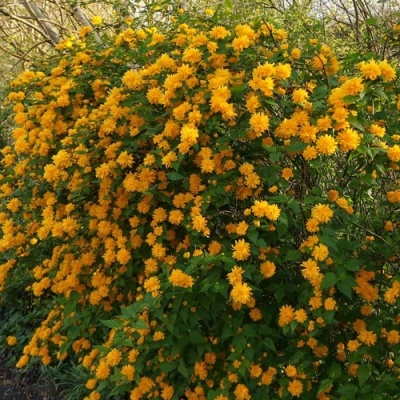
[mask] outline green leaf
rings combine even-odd
[[[148,329],[149,326],[148,325],[143,319],[138,319],[133,325],[134,328],[137,329]]]
[[[187,381],[189,378],[189,376],[187,368],[185,365],[185,364],[181,358],[180,364],[179,362],[178,367],[178,371]]]
[[[282,153],[280,152],[275,152],[270,154],[270,159],[273,163],[274,162],[280,161],[279,160],[282,155]]]
[[[101,323],[107,327],[111,328],[112,329],[120,329],[123,327],[123,323],[122,321],[114,320],[100,320]]]
[[[337,283],[336,285],[339,291],[349,298],[351,301],[352,297],[352,287],[354,287],[356,282],[355,283],[355,279],[349,276],[344,279],[338,282]]]
[[[286,149],[287,152],[297,152],[302,151],[306,148],[308,144],[303,142],[297,141],[299,142],[293,142],[289,144]]]
[[[322,379],[320,386],[319,386],[317,394],[319,394],[328,389],[332,386],[332,382],[333,383],[331,379],[324,379],[323,381]]]
[[[192,343],[193,344],[204,344],[205,342],[203,335],[199,332],[197,331],[193,331],[189,333],[188,338],[188,342]]]
[[[368,365],[364,364],[362,365],[360,365],[357,370],[357,379],[358,377],[360,387],[362,387],[368,379],[370,375],[370,369]]]
[[[267,337],[263,339],[263,343],[264,343],[266,347],[270,349],[276,353],[276,350],[274,342],[271,338]]]
[[[173,181],[179,180],[183,180],[184,178],[184,176],[176,172],[169,172],[171,173],[167,173],[168,178]]]
[[[389,99],[386,94],[381,87],[376,87],[375,89],[375,93],[379,95],[380,98],[385,100],[388,101]]]
[[[337,281],[337,275],[331,272],[327,272],[329,273],[326,273],[321,283],[321,289],[325,289],[333,287]]]
[[[78,302],[80,300],[81,296],[81,294],[75,291],[73,291],[70,293],[69,300],[76,302]]]
[[[356,117],[352,116],[351,115],[348,119],[351,125],[355,128],[361,131],[363,131],[365,130],[363,125]]]
[[[249,229],[247,233],[247,236],[248,238],[252,243],[257,244],[258,238],[258,231],[256,229],[252,230]]]
[[[232,94],[236,95],[239,94],[243,94],[246,89],[247,89],[248,85],[247,83],[243,83],[232,87],[231,90]]]
[[[340,364],[334,361],[331,366],[329,372],[329,377],[332,379],[336,379],[342,375],[342,370]]]
[[[347,385],[342,386],[338,389],[338,393],[342,395],[346,400],[349,400],[354,399],[355,396],[358,391],[358,390],[357,386],[349,384],[345,384]]]
[[[284,261],[293,261],[301,259],[302,255],[302,253],[298,250],[290,250],[286,255],[284,259]]]
[[[69,315],[74,311],[76,310],[76,302],[72,301],[69,301],[65,304],[64,309],[64,315],[68,316]]]
[[[365,22],[367,25],[374,26],[377,24],[377,18],[374,18],[373,17],[366,19]]]

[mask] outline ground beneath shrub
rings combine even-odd
[[[40,380],[36,374],[28,373],[22,373],[15,369],[7,367],[0,359],[0,400],[61,400],[58,396],[56,390],[48,383],[39,382]]]

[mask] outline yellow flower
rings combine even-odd
[[[276,269],[276,265],[271,261],[264,261],[260,266],[260,271],[264,278],[268,278],[272,277],[275,273]]]
[[[384,126],[381,126],[376,124],[372,124],[369,129],[369,133],[370,132],[374,135],[380,138],[382,138],[385,134],[386,131]]]
[[[235,51],[240,53],[241,52],[245,49],[249,47],[251,43],[249,38],[247,35],[243,35],[236,38],[232,41],[232,47]]]
[[[382,60],[384,61],[380,61],[379,66],[381,71],[381,75],[383,79],[384,82],[388,82],[394,80],[396,77],[396,71],[392,66],[388,64],[387,60]]]
[[[97,383],[97,379],[93,378],[89,379],[88,379],[85,385],[86,388],[90,390],[94,389],[95,388]]]
[[[129,70],[123,75],[122,80],[127,89],[139,91],[142,88],[143,84],[143,78],[141,74],[138,71],[134,70]]]
[[[249,122],[252,129],[258,136],[269,129],[269,118],[266,114],[262,113],[256,113],[251,116],[251,117]]]
[[[348,347],[349,352],[354,352],[358,349],[361,344],[358,340],[349,340],[347,344],[347,349]]]
[[[364,62],[359,63],[358,67],[365,78],[372,80],[376,80],[381,74],[381,68],[379,64],[374,60],[371,60],[367,62],[362,61]]]
[[[197,129],[197,128],[189,126],[190,125],[184,125],[181,130],[180,134],[181,136],[181,141],[186,142],[190,145],[196,144],[199,137],[199,133]]]
[[[294,176],[293,171],[291,168],[284,168],[281,173],[282,177],[286,180],[288,180]]]
[[[148,90],[146,96],[150,104],[162,104],[163,100],[164,93],[162,91],[159,87],[153,87]]]
[[[307,100],[309,96],[307,91],[303,89],[295,89],[292,94],[292,99],[294,103],[301,104],[303,103]]]
[[[318,152],[319,153],[325,155],[330,155],[334,153],[336,151],[337,145],[336,141],[332,136],[328,135],[323,135],[318,138],[316,144],[316,148]]]
[[[358,338],[360,341],[368,346],[371,346],[375,344],[377,340],[377,335],[374,333],[365,329],[361,330],[358,336]]]
[[[275,66],[274,73],[275,77],[282,80],[289,78],[291,76],[291,72],[292,72],[290,64],[279,64]]]
[[[208,246],[208,250],[210,254],[215,255],[219,254],[221,252],[222,248],[222,244],[216,241],[212,241]]]
[[[353,96],[358,94],[364,90],[364,86],[362,78],[358,77],[354,77],[354,78],[346,80],[346,82],[341,85],[341,88],[346,96]]]
[[[400,160],[400,146],[396,144],[396,145],[393,146],[388,148],[387,151],[387,156],[389,159],[390,160],[394,162],[399,162]]]
[[[101,25],[103,21],[102,17],[100,16],[93,16],[91,21],[93,25]]]
[[[297,371],[296,367],[292,365],[288,365],[285,369],[285,374],[289,377],[295,377],[297,375]]]
[[[306,223],[306,227],[307,231],[312,233],[320,231],[319,230],[319,222],[318,220],[314,218],[309,218]]]
[[[145,280],[143,285],[146,292],[154,292],[159,290],[160,288],[160,281],[158,277],[154,277],[154,276]]]
[[[208,233],[209,231],[209,229],[207,227],[207,219],[200,215],[198,215],[193,218],[193,228],[198,232],[203,232]]]
[[[197,63],[202,60],[203,55],[201,51],[196,48],[188,48],[184,50],[182,57],[182,61],[190,63]]]
[[[231,285],[235,285],[239,283],[242,283],[242,276],[244,272],[244,271],[241,267],[235,266],[234,266],[231,271],[227,275],[228,280]]]
[[[164,339],[165,337],[164,333],[160,331],[156,331],[153,336],[153,340],[156,341],[160,341]]]
[[[182,221],[184,218],[184,214],[179,210],[171,210],[169,214],[168,221],[175,225],[179,225]]]
[[[316,261],[323,261],[327,258],[329,254],[329,250],[327,246],[323,244],[318,244],[320,245],[315,246],[312,252],[312,256],[314,257]]]
[[[222,26],[217,26],[212,28],[209,34],[213,39],[223,39],[229,35],[229,31],[225,28]]]
[[[303,150],[302,155],[305,160],[309,161],[314,159],[317,158],[318,154],[318,152],[316,148],[313,146],[309,145]]]
[[[18,198],[12,198],[8,203],[6,207],[12,212],[14,213],[17,212],[20,207],[22,203],[21,202]]]
[[[121,374],[125,376],[129,382],[133,381],[134,377],[135,369],[133,365],[124,365],[121,369]]]
[[[251,398],[251,394],[250,396],[249,389],[243,384],[238,384],[234,390],[235,400],[250,400]]]
[[[17,343],[17,338],[14,336],[7,336],[6,339],[7,345],[10,346],[15,346]]]
[[[324,308],[329,311],[332,310],[334,310],[336,307],[336,302],[333,298],[329,297],[324,301]]]
[[[234,284],[230,295],[233,301],[240,304],[246,304],[246,302],[250,299],[252,294],[252,290],[247,283],[244,283],[241,282]]]
[[[178,269],[173,269],[168,279],[168,280],[173,286],[187,288],[192,287],[194,283],[193,278],[182,271]]]
[[[348,151],[356,149],[359,146],[360,142],[360,136],[355,130],[350,128],[343,129],[345,130],[340,131],[337,137],[337,141],[341,150],[344,151]]]
[[[96,378],[102,380],[103,380],[107,379],[111,372],[110,367],[106,362],[102,360],[96,369]]]
[[[384,226],[384,230],[386,231],[393,232],[394,230],[394,225],[392,221],[386,221]]]
[[[298,48],[293,48],[291,52],[291,57],[294,59],[299,59],[301,56],[301,50]]]
[[[313,207],[311,214],[312,218],[316,220],[321,223],[326,223],[330,221],[333,216],[334,212],[330,209],[329,205],[321,204],[317,204],[317,205]]]
[[[106,358],[106,362],[108,366],[115,366],[119,364],[122,358],[121,350],[120,352],[118,349],[114,348],[107,354]]]
[[[307,315],[306,311],[304,309],[300,309],[295,311],[295,320],[300,323],[304,323],[307,319],[308,318]]]
[[[386,335],[386,339],[389,345],[390,344],[396,344],[400,342],[400,333],[396,330],[389,330]]]
[[[285,305],[280,308],[278,323],[282,328],[284,326],[292,322],[295,318],[295,311],[293,307],[289,305]]]
[[[250,310],[249,315],[252,320],[256,322],[262,319],[262,315],[261,311],[257,308],[255,307]]]
[[[250,244],[248,243],[243,239],[236,240],[234,245],[232,245],[233,251],[232,257],[236,259],[236,260],[243,261],[249,258],[251,254],[250,251]]]
[[[245,221],[243,221],[239,223],[236,228],[236,234],[239,235],[245,235],[249,226]]]
[[[171,386],[167,385],[163,387],[161,394],[161,398],[164,400],[170,400],[173,398],[174,394],[174,388]]]
[[[290,382],[288,386],[288,390],[291,395],[299,398],[303,391],[303,386],[302,382],[296,379]]]

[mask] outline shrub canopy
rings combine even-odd
[[[58,45],[59,58],[38,71],[25,71],[12,83],[8,98],[15,114],[14,145],[3,148],[1,190],[0,290],[10,297],[10,284],[16,276],[30,276],[26,289],[51,309],[23,349],[18,368],[37,358],[47,365],[56,360],[77,361],[87,378],[87,400],[127,394],[132,399],[255,399],[300,397],[304,399],[382,399],[385,394],[398,394],[400,336],[399,329],[399,169],[400,153],[398,123],[400,104],[396,68],[386,61],[356,54],[342,65],[329,47],[313,39],[296,48],[286,41],[286,32],[263,21],[229,28],[218,25],[218,16],[192,21],[183,14],[166,31],[125,29],[100,49],[88,28]]]

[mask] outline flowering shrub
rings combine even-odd
[[[89,28],[59,45],[60,56],[55,65],[22,73],[12,84],[8,98],[15,113],[14,145],[3,148],[1,191],[0,289],[5,293],[14,276],[22,271],[31,278],[27,290],[51,302],[53,308],[33,333],[17,365],[22,368],[33,358],[47,365],[56,360],[77,360],[87,378],[87,400],[123,394],[132,399],[255,399],[300,397],[304,399],[382,399],[385,394],[398,394],[400,336],[399,329],[399,170],[400,152],[398,128],[400,97],[395,66],[366,56],[342,67],[330,48],[313,39],[301,48],[292,48],[285,32],[266,22],[227,28],[217,24],[217,16],[205,21],[186,21],[183,14],[166,31],[125,29],[100,51],[92,41]]]

